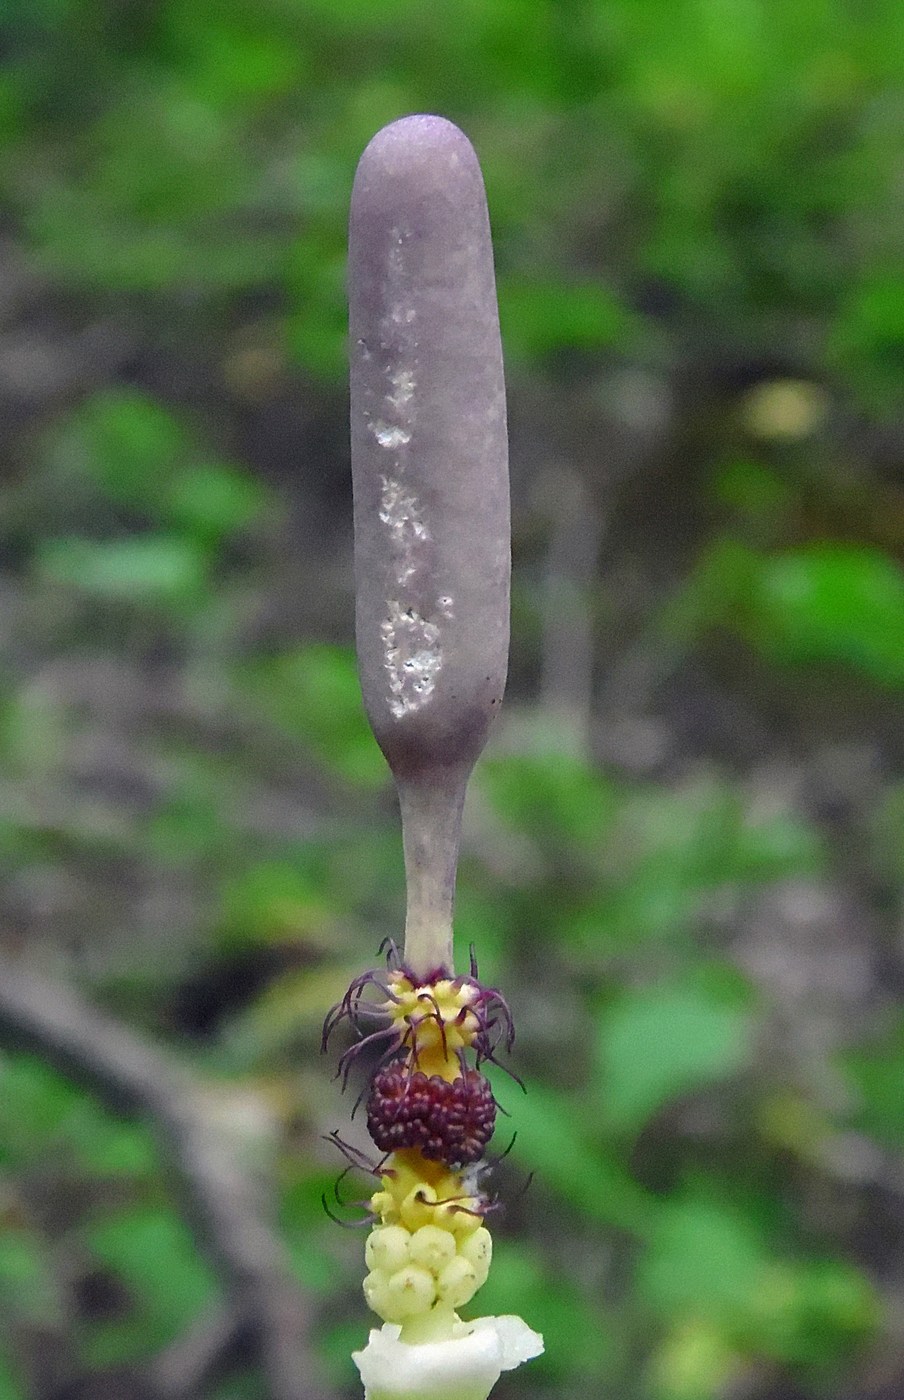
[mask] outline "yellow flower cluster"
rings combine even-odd
[[[451,1082],[460,1074],[461,1068],[457,1053],[472,1044],[479,1029],[479,1021],[471,1007],[478,995],[477,989],[469,982],[461,984],[447,978],[420,985],[403,973],[398,973],[389,981],[393,999],[384,1003],[383,1008],[392,1022],[398,1024],[401,1036],[407,1036],[417,1069],[428,1075],[437,1074]]]
[[[481,1226],[462,1237],[439,1226],[427,1225],[411,1231],[400,1225],[378,1226],[368,1239],[365,1256],[370,1271],[364,1282],[364,1294],[369,1306],[385,1321],[403,1325],[434,1311],[454,1311],[468,1302],[486,1279],[493,1250],[489,1230]]]

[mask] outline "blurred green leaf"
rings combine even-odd
[[[272,860],[248,867],[242,874],[228,880],[222,895],[222,915],[220,923],[220,943],[225,949],[259,943],[278,943],[288,939],[301,940],[329,923],[331,911],[321,886],[311,880],[304,870],[286,861]]]
[[[314,376],[327,382],[336,380],[347,372],[347,313],[345,283],[346,230],[343,217],[341,221],[323,222],[310,227],[294,248],[290,271],[290,279],[295,309],[287,319],[286,331],[290,352]]]
[[[845,664],[884,686],[904,686],[904,571],[889,557],[869,548],[826,543],[763,559],[749,608],[753,635],[765,652],[781,662]]]
[[[15,1151],[17,1162],[45,1154],[63,1138],[67,1120],[80,1101],[77,1092],[69,1082],[32,1056],[20,1055],[3,1055],[0,1061],[0,1162]]]
[[[490,985],[498,984],[503,974],[505,949],[516,935],[514,914],[499,897],[497,892],[479,888],[472,880],[467,859],[459,875],[456,892],[454,928],[457,966],[465,966],[468,951],[473,946],[477,956],[481,980]]]
[[[5,1347],[0,1344],[0,1400],[27,1400],[24,1389],[18,1383],[10,1360],[6,1354]]]
[[[736,1209],[692,1193],[665,1204],[655,1232],[638,1267],[638,1289],[654,1311],[683,1325],[701,1319],[723,1336],[728,1347],[744,1352],[757,1351],[803,1365],[812,1365],[845,1351],[870,1334],[877,1324],[876,1300],[869,1282],[851,1266],[828,1260],[790,1261],[772,1256],[758,1227]]]
[[[895,885],[904,884],[904,782],[895,782],[888,786],[872,815],[871,828],[873,861],[882,878]]]
[[[173,479],[160,504],[161,513],[174,529],[185,532],[205,543],[217,543],[224,538],[255,523],[263,513],[268,500],[267,491],[244,469],[220,463],[196,463]]]
[[[813,1260],[801,1272],[795,1333],[786,1353],[799,1365],[811,1367],[818,1376],[836,1365],[838,1360],[876,1333],[881,1323],[882,1309],[872,1282],[850,1263],[832,1260]]]
[[[562,754],[549,753],[486,758],[480,765],[477,780],[485,791],[495,811],[505,824],[528,835],[542,839],[554,848],[568,848],[577,843],[582,847],[601,848],[617,810],[615,793],[606,779],[584,763]]]
[[[735,1073],[749,1061],[751,1018],[748,999],[734,977],[720,975],[672,985],[665,984],[623,992],[598,1012],[595,1046],[597,1085],[604,1123],[618,1133],[636,1131],[653,1113],[672,1100]]]
[[[343,1393],[352,1393],[353,1387],[360,1386],[360,1378],[351,1359],[352,1353],[366,1344],[368,1332],[366,1324],[362,1326],[360,1320],[344,1319],[327,1325],[318,1340],[318,1357],[327,1380]]]
[[[758,556],[747,546],[734,538],[719,538],[708,543],[681,590],[664,610],[663,625],[667,633],[685,643],[692,642],[712,627],[738,630],[744,616],[743,607],[755,589],[758,563]]]
[[[522,1098],[516,1088],[506,1088],[506,1080],[499,1074],[491,1075],[495,1094],[511,1112],[511,1127],[517,1134],[511,1154],[535,1174],[539,1180],[593,1222],[644,1233],[656,1209],[655,1203],[631,1178],[619,1160],[591,1142],[593,1128],[600,1118],[586,1096],[556,1093],[532,1080],[527,1094]]]
[[[599,1381],[611,1371],[616,1347],[614,1328],[600,1312],[597,1302],[588,1298],[564,1269],[551,1269],[534,1251],[522,1244],[501,1240],[494,1243],[492,1267],[487,1282],[481,1289],[478,1310],[480,1315],[516,1314],[543,1334],[545,1349],[543,1355],[534,1365],[535,1373],[557,1378],[560,1382],[566,1378],[592,1378]]]
[[[0,1238],[0,1301],[5,1316],[29,1317],[33,1322],[38,1322],[41,1317],[54,1310],[52,1285],[37,1240],[30,1237],[29,1231],[5,1228]]]
[[[75,1163],[83,1170],[104,1177],[142,1177],[156,1169],[157,1159],[153,1142],[146,1127],[125,1121],[104,1109],[96,1100],[34,1056],[14,1055],[0,1060],[0,1164],[16,1142],[20,1145],[14,1163],[20,1165],[55,1157],[61,1167]]]
[[[154,506],[189,450],[189,440],[183,428],[166,408],[146,394],[129,389],[112,389],[94,394],[49,433],[46,448],[52,469],[64,479],[80,475],[123,505],[142,509]]]
[[[180,1335],[217,1296],[217,1288],[211,1272],[199,1255],[192,1237],[178,1216],[170,1210],[148,1206],[135,1207],[98,1219],[85,1230],[86,1242],[96,1260],[116,1272],[127,1286],[142,1316],[142,1336],[144,1347],[156,1348]],[[116,1333],[106,1335],[99,1328],[93,1346],[105,1348],[116,1341]],[[122,1342],[129,1344],[128,1335],[123,1331]]]
[[[795,498],[793,486],[788,479],[769,467],[755,461],[735,460],[723,466],[714,477],[712,491],[717,501],[750,521],[771,524],[786,523]]]
[[[197,5],[171,4],[165,9],[163,22],[184,63],[191,66],[192,88],[210,102],[224,105],[233,116],[243,103],[283,92],[303,80],[307,66],[304,45],[291,42],[292,36],[279,22],[279,15],[262,7],[251,13],[231,0],[198,0]]]
[[[11,772],[27,774],[33,782],[43,775],[52,773],[62,761],[72,726],[72,713],[61,698],[25,685],[0,710],[0,751]]]
[[[904,1018],[900,1018],[876,1044],[846,1052],[841,1061],[860,1098],[855,1110],[856,1121],[877,1141],[894,1149],[904,1146],[904,1041]]]
[[[190,866],[205,858],[214,860],[224,858],[230,846],[225,813],[215,795],[202,791],[183,790],[168,794],[150,814],[143,833],[149,853],[167,867]]]
[[[817,830],[790,812],[750,813],[739,793],[729,784],[706,782],[686,785],[675,792],[655,787],[624,791],[617,796],[616,813],[598,855],[597,880],[575,906],[558,901],[551,915],[557,935],[568,945],[597,960],[648,941],[668,939],[673,946],[690,935],[718,891],[733,895],[743,886],[820,870],[826,857]]]
[[[900,402],[900,386],[904,377],[904,279],[896,272],[879,271],[871,275],[846,298],[832,329],[829,350],[834,363],[848,375],[869,405],[893,412]]]
[[[613,345],[625,338],[629,325],[629,318],[614,296],[602,284],[590,282],[580,285],[550,281],[520,281],[512,277],[503,277],[499,284],[500,320],[507,350],[516,358],[530,359],[544,356],[567,347],[583,350],[595,350]]]
[[[670,611],[669,627],[688,636],[715,625],[735,631],[776,663],[844,666],[883,686],[898,687],[904,684],[904,572],[892,558],[874,548],[835,542],[820,543],[769,555],[759,554],[734,541],[722,540],[707,548],[685,591]]]
[[[737,1212],[702,1197],[680,1197],[663,1205],[651,1239],[638,1266],[637,1285],[644,1300],[656,1313],[669,1318],[703,1317],[729,1332],[743,1326],[766,1279],[770,1261],[755,1228]]]
[[[743,1364],[736,1350],[726,1339],[718,1327],[704,1317],[683,1321],[671,1328],[654,1353],[650,1368],[650,1381],[656,1400],[716,1400],[725,1393],[730,1381],[742,1369]]]
[[[386,784],[389,772],[367,724],[353,654],[348,650],[323,644],[288,652],[258,664],[248,677],[251,692],[271,718],[315,753],[325,767],[347,781],[370,789]]]
[[[100,601],[138,606],[174,606],[199,598],[206,584],[207,558],[193,542],[173,536],[150,535],[102,542],[74,538],[49,541],[39,548],[36,564],[38,576],[44,581],[65,587]]]
[[[338,1231],[324,1209],[324,1199],[333,1203],[332,1208],[337,1213],[340,1209],[333,1194],[341,1168],[331,1171],[309,1170],[299,1174],[283,1194],[281,1206],[281,1223],[287,1241],[294,1272],[305,1288],[327,1295],[333,1294],[344,1285],[358,1287],[363,1243],[353,1236],[351,1240]],[[357,1194],[353,1187],[349,1193],[352,1198]]]

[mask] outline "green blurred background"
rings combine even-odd
[[[358,1393],[348,1352],[365,1337],[360,1236],[332,1224],[320,1204],[342,1165],[321,1134],[355,1131],[318,1047],[322,1014],[403,918],[400,842],[392,790],[361,713],[353,657],[343,278],[347,205],[356,157],[379,125],[409,111],[439,111],[464,126],[482,158],[494,228],[510,392],[514,528],[513,660],[508,703],[469,799],[457,928],[514,1006],[526,1094],[500,1083],[516,1145],[498,1171],[497,1261],[478,1310],[520,1312],[547,1335],[547,1355],[498,1387],[525,1400],[898,1400],[904,1390],[904,581],[903,7],[896,0],[7,0],[0,10],[0,643],[0,947],[50,989],[58,983],[176,1061],[262,1188],[310,1319],[309,1350],[338,1396]],[[120,1116],[85,1081],[18,1047],[9,1007],[0,1012],[0,1398],[156,1397],[154,1364],[222,1306],[224,1278],[198,1247],[146,1120]],[[233,1400],[280,1395],[247,1340],[193,1394]]]

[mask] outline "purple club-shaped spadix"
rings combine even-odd
[[[355,520],[356,632],[361,683],[369,721],[396,779],[402,813],[408,897],[404,961],[419,975],[452,965],[452,906],[465,786],[503,695],[508,653],[510,542],[505,395],[489,222],[480,166],[469,141],[453,124],[436,116],[411,116],[379,131],[361,156],[352,197],[348,267],[351,358],[351,433]]]

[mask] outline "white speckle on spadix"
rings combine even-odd
[[[416,497],[405,489],[399,481],[383,476],[381,480],[381,494],[379,518],[389,529],[395,556],[404,558],[406,565],[410,562],[408,558],[415,544],[429,539],[429,532],[421,514]]]
[[[403,409],[413,397],[415,386],[414,374],[412,370],[404,369],[399,369],[390,375],[390,383],[393,389],[389,397],[389,401],[396,409]]]
[[[379,519],[387,527],[395,586],[394,595],[387,602],[387,612],[380,629],[389,694],[388,701],[391,714],[399,721],[430,702],[443,661],[440,619],[451,617],[452,598],[445,594],[437,600],[435,621],[421,613],[420,591],[415,587],[417,578],[427,567],[427,552],[432,541],[418,499],[398,481],[388,477],[382,477]]]
[[[442,664],[439,627],[427,620],[414,608],[403,608],[399,600],[389,600],[387,607],[388,614],[381,625],[384,654],[384,665],[388,678],[390,711],[396,719],[402,719],[422,708],[431,699]]]
[[[411,438],[411,433],[407,430],[396,425],[391,425],[379,420],[375,420],[369,426],[377,441],[380,445],[388,450],[395,451],[409,443]]]

